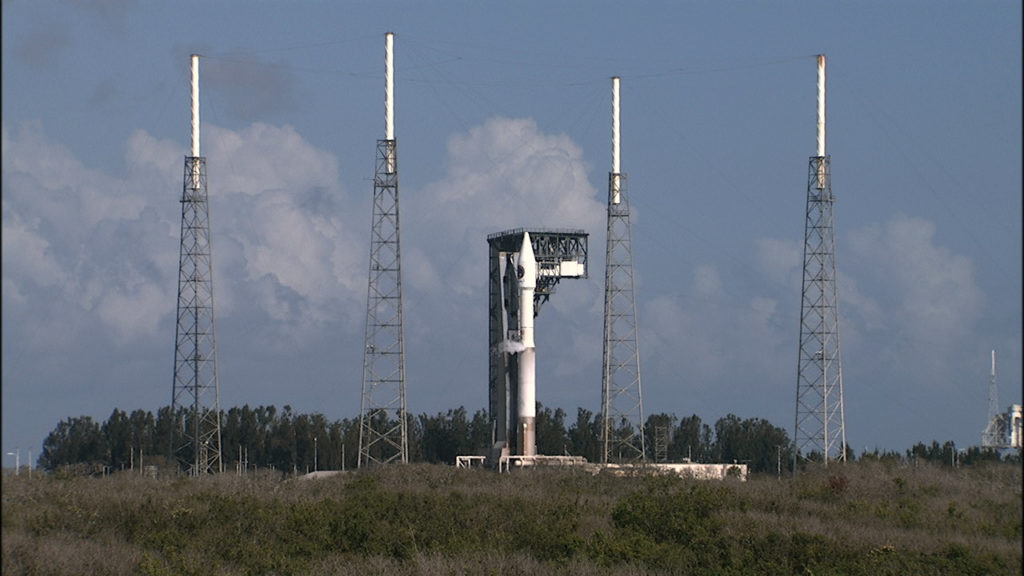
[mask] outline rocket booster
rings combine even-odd
[[[519,354],[519,387],[518,410],[519,416],[518,429],[519,443],[523,456],[536,456],[536,434],[535,430],[536,406],[535,382],[536,368],[536,350],[534,338],[534,296],[537,278],[537,266],[529,233],[525,232],[519,256],[520,292],[520,311],[519,318],[520,338],[524,348]]]

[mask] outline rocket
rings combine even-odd
[[[519,418],[517,435],[523,456],[536,456],[536,433],[535,426],[536,414],[535,385],[536,363],[536,348],[534,338],[534,295],[537,279],[537,265],[529,233],[525,231],[519,256],[520,294],[520,310],[519,319],[520,339],[524,348],[519,354],[518,410]]]

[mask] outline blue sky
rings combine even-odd
[[[808,157],[815,153],[816,53],[828,56],[828,152],[831,156],[848,438],[852,447],[904,450],[919,440],[977,445],[985,425],[990,350],[998,351],[1000,403],[1021,402],[1021,103],[1021,8],[1019,2],[445,2],[48,2],[2,1],[3,450],[39,453],[44,436],[64,417],[86,415],[104,421],[114,408],[155,410],[171,402],[182,162],[189,144],[189,54],[200,53],[202,152],[208,161],[221,407],[274,404],[337,419],[359,415],[374,152],[384,129],[384,32],[395,32],[396,131],[399,147],[408,404],[414,414],[487,406],[486,234],[517,226],[580,227],[590,232],[590,279],[563,282],[537,320],[538,400],[546,406],[599,410],[606,185],[611,153],[610,76],[621,76],[622,169],[630,179],[645,413],[765,418],[793,433],[802,245]]]

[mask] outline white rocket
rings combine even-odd
[[[519,257],[519,267],[521,272],[520,287],[520,302],[519,325],[521,342],[524,348],[519,354],[518,411],[519,417],[518,428],[519,444],[523,456],[536,456],[536,432],[535,428],[536,396],[535,382],[536,366],[536,348],[534,338],[534,295],[537,278],[537,266],[529,233],[525,231]]]

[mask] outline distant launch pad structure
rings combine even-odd
[[[991,367],[988,396],[989,405],[988,412],[988,422],[982,436],[982,447],[1000,450],[1022,449],[1022,408],[1020,404],[1011,404],[1005,412],[1001,412],[999,406],[996,372],[996,350],[991,351]]]
[[[846,440],[835,255],[833,197],[830,176],[830,157],[826,155],[825,126],[825,55],[818,55],[817,155],[810,158],[807,189],[799,349],[794,437],[794,465],[797,458],[820,457],[826,465],[832,460],[846,461]]]
[[[488,235],[489,249],[489,416],[492,428],[492,447],[488,456],[488,465],[498,467],[511,456],[536,457],[535,423],[535,405],[536,399],[534,321],[542,304],[548,300],[561,278],[587,278],[587,233],[581,230],[525,229],[521,228]]]
[[[992,349],[991,356],[991,369],[989,381],[988,396],[988,404],[987,425],[982,437],[982,447],[1002,447],[1005,435],[1003,431],[1002,419],[1000,418],[999,407],[996,366],[996,351]]]
[[[214,313],[212,262],[206,169],[206,159],[200,155],[199,98],[199,55],[191,55],[191,154],[185,157],[181,228],[174,372],[172,391],[172,413],[175,418],[182,409],[183,421],[175,424],[171,439],[171,456],[179,461],[192,476],[222,471],[220,415]]]
[[[608,188],[604,317],[602,389],[602,464],[615,463],[646,462],[640,361],[637,340],[637,321],[633,266],[632,240],[627,176],[620,171],[619,77],[612,77],[612,162]]]
[[[377,141],[373,200],[361,407],[358,464],[360,468],[371,464],[408,463],[408,439],[406,411],[406,385],[402,299],[397,146],[394,129],[393,32],[385,34],[385,138]]]

